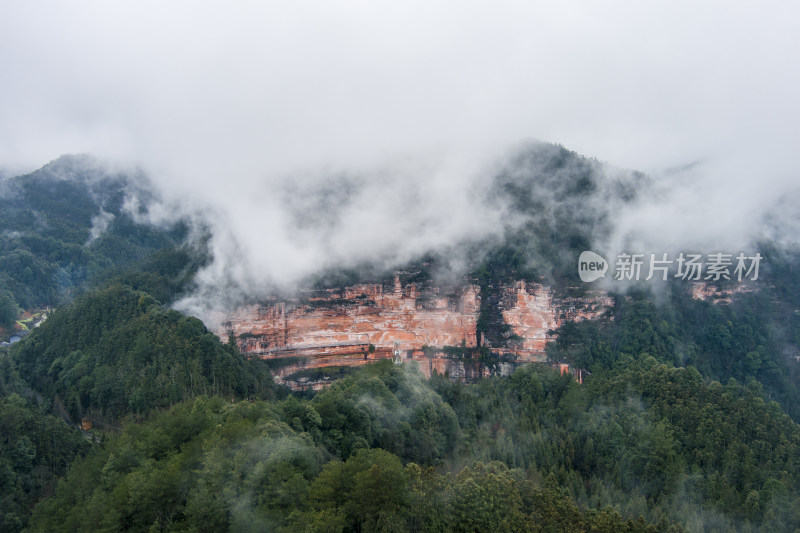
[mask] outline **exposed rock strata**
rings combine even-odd
[[[438,287],[421,288],[415,283],[402,284],[397,275],[393,284],[362,284],[335,290],[311,292],[292,300],[243,307],[230,314],[217,333],[224,339],[232,333],[243,353],[268,357],[302,356],[331,357],[331,364],[336,357],[362,354],[360,361],[381,357],[390,357],[396,352],[404,356],[420,356],[423,346],[435,347],[454,346],[477,347],[476,328],[480,310],[480,291],[477,285],[468,282],[449,294],[441,294]],[[504,353],[513,353],[520,360],[542,361],[546,343],[550,340],[549,331],[556,329],[564,320],[594,316],[612,303],[603,295],[589,298],[555,300],[551,290],[541,285],[519,281],[502,289],[501,313],[518,339],[515,345],[498,350]],[[369,352],[369,345],[375,346],[375,353]]]

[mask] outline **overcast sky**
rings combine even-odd
[[[713,239],[740,226],[748,216],[760,217],[795,187],[800,117],[800,62],[800,6],[795,2],[492,1],[285,1],[277,2],[2,2],[0,15],[0,169],[32,170],[64,153],[88,153],[107,159],[140,165],[159,183],[185,197],[213,204],[236,232],[255,227],[256,235],[239,243],[248,250],[262,239],[278,239],[287,253],[319,257],[291,242],[291,236],[268,237],[259,210],[280,208],[269,187],[278,180],[330,170],[389,168],[413,188],[433,184],[437,202],[447,202],[452,191],[500,153],[528,138],[549,141],[618,166],[643,170],[671,185],[671,200],[630,215],[630,225],[659,231],[668,225]],[[381,232],[416,231],[385,219]],[[374,236],[352,243],[364,247]]]

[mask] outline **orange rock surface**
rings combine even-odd
[[[549,288],[536,284],[527,284],[522,281],[518,281],[513,288],[506,289],[512,298],[510,306],[503,310],[504,321],[511,326],[513,332],[523,338],[522,347],[522,352],[534,352],[543,353],[547,342],[551,340],[547,332],[557,328],[560,324],[559,313],[554,309],[552,292]]]
[[[465,285],[456,298],[417,298],[416,286],[412,284],[404,289],[396,278],[393,290],[384,292],[382,285],[360,285],[345,288],[342,295],[325,298],[311,298],[306,302],[280,302],[268,305],[254,305],[243,307],[230,314],[218,333],[222,339],[232,332],[243,353],[273,354],[289,350],[328,350],[341,353],[351,349],[351,353],[361,351],[370,344],[379,347],[406,350],[420,349],[424,345],[436,346],[459,345],[463,342],[468,346],[476,346],[475,330],[479,309],[478,288],[474,285]]]
[[[371,343],[378,350],[374,356],[390,357],[395,351],[404,354],[419,350],[425,345],[433,347],[456,346],[476,347],[476,326],[480,308],[480,291],[476,284],[466,283],[455,293],[443,298],[436,287],[422,291],[412,282],[403,287],[397,275],[393,285],[369,284],[356,285],[337,290],[319,291],[293,300],[241,307],[227,316],[217,333],[223,340],[232,333],[243,353],[268,357],[303,356],[327,357],[366,354]],[[588,318],[595,315],[611,304],[610,299],[603,295],[590,298],[561,300],[555,303],[551,289],[538,284],[519,281],[504,289],[503,316],[514,333],[522,338],[521,344],[513,349],[500,349],[505,353],[511,352],[521,360],[542,361],[550,330],[556,329],[564,320]]]
[[[722,303],[731,303],[732,299],[735,294],[741,293],[752,292],[753,288],[746,284],[741,283],[737,285],[723,289],[707,281],[693,282],[692,291],[692,296],[696,299],[706,301],[710,301],[715,304]]]

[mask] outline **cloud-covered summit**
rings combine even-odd
[[[606,248],[728,248],[766,236],[786,238],[796,226],[796,153],[800,82],[793,51],[800,48],[796,6],[788,3],[770,7],[722,2],[651,4],[625,2],[406,2],[394,5],[370,2],[238,3],[234,6],[200,2],[141,2],[126,4],[80,1],[6,4],[0,7],[0,51],[4,56],[0,112],[0,174],[20,174],[64,153],[88,153],[124,166],[139,166],[163,191],[166,218],[187,205],[219,230],[213,244],[216,256],[231,258],[213,265],[206,276],[246,280],[254,287],[265,285],[265,274],[282,281],[306,274],[298,265],[321,267],[367,257],[393,262],[464,233],[492,235],[502,212],[481,201],[482,179],[518,142],[536,137],[621,167],[645,171],[655,182],[652,192],[618,214]]]

